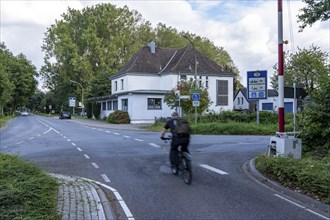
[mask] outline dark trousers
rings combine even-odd
[[[175,137],[172,139],[170,153],[169,155],[171,164],[171,166],[177,166],[179,163],[178,149],[181,145],[181,151],[190,153],[189,152],[188,149],[189,141],[189,137]]]

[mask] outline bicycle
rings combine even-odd
[[[179,172],[181,172],[183,180],[186,184],[190,185],[192,180],[192,169],[191,160],[191,156],[188,152],[184,152],[181,150],[181,146],[179,146],[178,150],[179,164],[176,171],[173,170],[173,168],[172,168],[172,172],[174,175],[178,175]],[[163,139],[165,142],[166,144],[167,142],[167,140],[171,140],[171,137],[168,137]]]

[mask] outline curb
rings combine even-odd
[[[257,183],[271,190],[276,192],[282,196],[290,200],[291,200],[300,205],[322,215],[328,219],[330,219],[330,206],[299,192],[292,190],[281,185],[279,183],[269,179],[261,174],[255,167],[255,158],[245,162],[243,166],[244,173]]]

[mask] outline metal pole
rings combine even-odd
[[[257,124],[258,127],[259,125],[259,120],[260,122],[259,115],[259,100],[257,100],[257,110],[256,114],[257,118],[256,116]]]
[[[195,54],[195,89],[197,89],[197,59]],[[197,106],[195,106],[195,124],[197,124]]]
[[[296,92],[296,84],[294,81],[293,85],[294,91],[294,95],[293,108],[294,124],[294,137],[296,137],[296,117],[297,107]]]
[[[278,81],[279,99],[278,116],[279,128],[279,132],[284,132],[284,68],[283,47],[283,27],[282,6],[282,0],[278,0]]]
[[[78,84],[81,88],[81,94],[82,92],[81,100],[82,106],[81,104],[82,109],[82,113],[84,116],[84,99],[83,86],[79,83],[73,80],[70,80],[70,82]]]

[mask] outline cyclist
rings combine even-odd
[[[188,148],[188,147],[190,140],[190,135],[188,134],[177,134],[176,130],[176,126],[180,118],[178,113],[174,111],[171,115],[171,119],[166,123],[161,133],[160,138],[163,140],[165,140],[164,136],[169,128],[172,134],[171,147],[169,155],[170,162],[171,164],[171,168],[173,173],[176,174],[178,173],[178,166],[179,162],[178,151],[178,147],[181,146],[181,151],[189,153]]]

